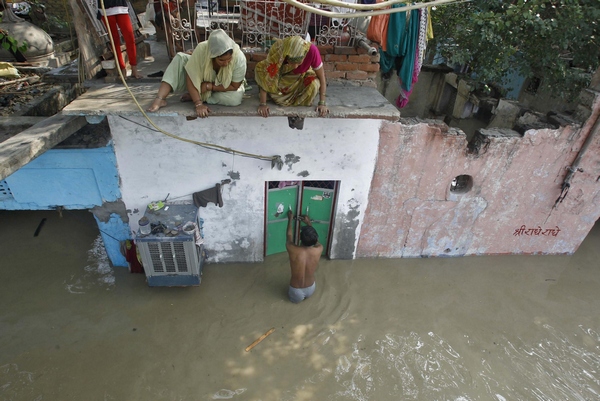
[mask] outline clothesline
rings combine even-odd
[[[332,18],[355,18],[396,13],[401,12],[441,5],[446,5],[456,3],[470,2],[472,0],[436,0],[415,4],[410,4],[400,8],[388,8],[381,10],[343,13],[329,11],[317,8],[307,4],[299,2],[298,0],[282,0],[282,1],[300,9],[319,15]],[[373,4],[354,4],[336,0],[314,0],[313,2],[326,5],[361,10],[372,10],[375,8],[390,7],[395,4],[404,4],[409,3],[405,0],[391,0]]]

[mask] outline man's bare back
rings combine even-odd
[[[311,224],[309,216],[303,216],[301,221],[307,224],[307,227],[303,227],[303,231],[309,227],[312,231],[305,233],[304,240],[310,245],[306,246],[303,241],[301,246],[295,245],[293,241],[292,224],[293,213],[289,210],[288,215],[288,222],[286,248],[289,255],[291,271],[290,288],[291,293],[295,289],[307,289],[315,284],[315,272],[318,266],[323,247],[318,241],[318,237]],[[298,302],[313,294],[306,294],[302,299],[296,300],[301,295],[293,296],[290,292],[290,299],[294,302]]]

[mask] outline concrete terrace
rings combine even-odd
[[[127,78],[130,93],[117,76],[88,80],[83,84],[87,91],[77,98],[56,115],[47,119],[31,118],[29,128],[12,135],[0,145],[0,179],[3,179],[41,154],[57,145],[84,126],[86,121],[77,117],[87,117],[88,122],[96,123],[106,115],[133,116],[143,116],[136,102],[145,110],[155,97],[161,78],[148,76],[165,70],[169,62],[164,42],[157,42],[152,28],[144,30],[148,36],[146,40],[151,50],[151,56],[138,61],[138,68],[144,78],[137,80]],[[375,119],[397,121],[400,117],[400,112],[373,87],[337,81],[328,81],[327,102],[331,112],[327,118]],[[237,116],[258,118],[256,111],[258,104],[258,87],[251,82],[242,105],[235,107],[211,105],[211,117]],[[150,117],[174,116],[178,115],[193,119],[195,114],[191,103],[180,103],[178,94],[168,97],[168,105],[155,113],[148,113]],[[296,116],[306,118],[317,117],[313,107],[279,107],[270,101],[271,117]],[[47,78],[53,81],[75,82],[77,74],[76,62],[47,73]],[[27,121],[21,121],[22,127],[27,126]]]

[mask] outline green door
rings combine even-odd
[[[326,255],[328,248],[332,214],[333,214],[334,197],[335,191],[332,189],[317,188],[304,186],[302,190],[301,201],[301,209],[300,214],[309,216],[315,229],[319,236],[319,241],[323,246],[323,255]]]
[[[291,209],[295,216],[297,215],[298,199],[298,193],[299,187],[296,185],[282,188],[268,189],[267,194],[266,234],[266,256],[277,253],[286,252],[286,234],[288,218],[286,213]],[[294,224],[298,221],[294,220]]]

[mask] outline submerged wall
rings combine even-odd
[[[284,162],[283,169],[272,168],[270,162],[207,149],[200,146],[172,138],[148,128],[144,118],[131,116],[126,118],[108,115],[119,170],[122,197],[127,209],[131,230],[135,232],[148,203],[169,197],[171,201],[192,201],[192,193],[211,188],[225,179],[232,179],[231,183],[223,186],[223,208],[210,203],[199,211],[204,223],[205,245],[211,262],[253,262],[263,260],[264,246],[265,196],[265,183],[269,181],[320,180],[340,180],[339,198],[336,206],[331,251],[331,258],[353,258],[365,209],[376,158],[381,120],[371,119],[329,119],[307,118],[301,131],[289,128],[287,117],[212,117],[190,121],[181,116],[155,118],[154,122],[163,130],[187,139],[211,143],[245,152],[269,156],[280,155]]]
[[[600,215],[600,136],[597,123],[598,105],[594,107],[596,115],[581,127],[568,126],[558,129],[528,130],[523,137],[509,130],[484,130],[468,144],[463,132],[448,129],[444,124],[418,122],[384,123],[380,134],[378,159],[357,251],[357,257],[406,257],[451,256],[494,254],[571,254],[576,250]],[[589,134],[595,130],[596,134],[583,155],[579,167],[584,171],[574,173],[570,189],[563,202],[554,205],[561,192],[563,180]],[[453,179],[460,176],[459,185],[451,191]],[[461,181],[468,176],[473,182]]]

